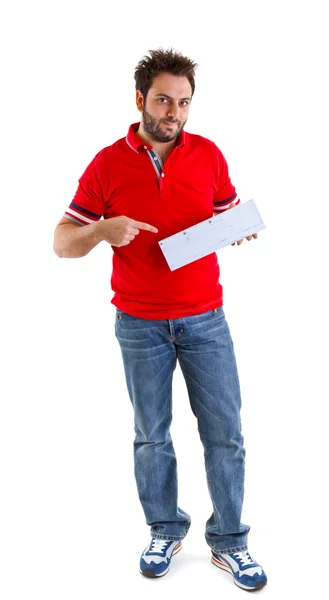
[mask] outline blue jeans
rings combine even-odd
[[[134,447],[135,476],[139,496],[152,536],[170,540],[183,539],[187,534],[191,521],[190,516],[178,506],[176,458],[170,433],[170,426],[172,418],[172,378],[178,359],[187,387],[191,408],[198,422],[198,430],[204,449],[205,464],[208,486],[213,506],[213,512],[207,522],[205,536],[210,547],[215,550],[245,549],[247,545],[247,535],[250,528],[240,522],[244,489],[245,453],[241,431],[240,412],[241,405],[240,388],[232,340],[223,309],[219,307],[201,314],[168,320],[148,320],[134,317],[117,309],[115,330],[121,349],[129,395],[134,409],[135,436]]]

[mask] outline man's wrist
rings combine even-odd
[[[103,233],[104,220],[100,220],[92,224],[93,229],[93,233],[96,244],[97,244],[104,240]]]

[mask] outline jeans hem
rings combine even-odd
[[[155,534],[151,533],[151,537],[157,539],[163,539],[169,541],[183,540],[185,536],[174,536],[162,534]]]
[[[242,545],[244,546],[241,546],[230,548],[221,549],[217,548],[211,547],[212,552],[219,553],[229,553],[238,552],[242,551],[247,550],[247,545]]]

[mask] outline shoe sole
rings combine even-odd
[[[255,587],[246,586],[240,583],[236,580],[232,571],[226,564],[220,561],[212,555],[211,561],[215,566],[231,574],[233,578],[235,584],[242,589],[246,590],[247,591],[256,591],[263,588],[266,584],[268,582],[262,581],[257,583]]]
[[[158,575],[154,573],[151,569],[147,569],[143,571],[140,568],[140,573],[146,577],[151,578],[158,578],[163,576],[167,574],[170,568],[170,562],[168,567],[165,571]],[[182,548],[182,543],[180,542],[175,548],[172,554],[172,557],[179,552]]]

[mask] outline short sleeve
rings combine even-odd
[[[232,204],[238,205],[240,202],[235,189],[230,179],[227,162],[221,151],[215,145],[217,157],[218,178],[218,182],[217,189],[215,193],[213,201],[214,205],[214,212],[218,213],[224,211]]]
[[[98,165],[99,152],[87,167],[79,180],[79,184],[76,192],[74,198],[65,212],[64,216],[67,218],[80,225],[86,225],[100,220],[105,211],[105,205],[100,181],[99,164]]]

